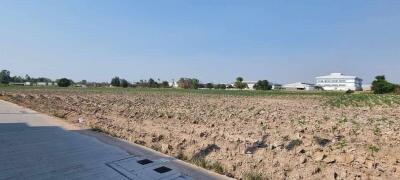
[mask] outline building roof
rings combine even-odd
[[[312,86],[316,86],[314,84],[299,82],[295,82],[297,83],[293,83],[282,85],[285,87],[299,87]]]
[[[350,78],[354,79],[359,77],[354,76],[350,76],[344,75],[341,73],[331,73],[331,74],[324,76],[320,76],[315,78],[324,79],[331,79],[329,78],[335,79],[346,78]]]

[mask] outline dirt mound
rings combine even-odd
[[[81,94],[65,92],[54,93],[50,92],[4,92],[2,98],[67,120],[71,122],[81,124],[117,137],[123,138],[185,160],[191,161],[196,164],[236,178],[261,176],[265,179],[365,179],[369,178],[396,179],[400,178],[400,109],[396,107],[357,107],[333,108],[322,106],[319,97],[296,96],[256,97],[247,97],[177,94],[144,94],[124,95],[93,93]]]

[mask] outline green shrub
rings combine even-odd
[[[371,145],[367,148],[372,152],[370,153],[376,153],[380,151],[380,148],[377,147],[373,145]]]
[[[353,94],[354,92],[355,91],[348,89],[350,90],[348,90],[344,93],[349,94]]]
[[[112,77],[111,84],[112,86],[119,87],[121,82],[120,83],[120,78],[118,77],[114,77],[113,79]]]
[[[250,173],[245,173],[243,176],[243,180],[264,180],[264,178],[262,174],[258,172],[248,172]]]
[[[224,169],[221,163],[217,162],[214,162],[208,161],[201,157],[196,157],[198,158],[192,158],[191,161],[194,164],[198,166],[206,169],[211,170],[220,174],[224,174]]]
[[[384,75],[380,75],[382,76],[376,76],[376,80],[373,81],[372,85],[372,89],[375,94],[381,94],[390,93],[394,92],[394,91],[396,87],[395,85],[387,81],[386,80]]]
[[[254,85],[254,89],[259,90],[271,90],[272,87],[270,86],[268,80],[260,80]]]
[[[214,86],[214,89],[226,89],[227,88],[225,84],[218,84]]]
[[[205,88],[210,89],[214,88],[214,84],[210,83],[206,83],[208,84],[205,84]]]
[[[169,88],[170,86],[168,81],[164,81],[161,83],[161,87],[164,88]]]
[[[72,85],[72,80],[65,78],[61,78],[63,79],[59,79],[57,82],[58,86],[61,87],[67,87],[71,85]]]
[[[129,82],[127,80],[123,79],[120,80],[120,84],[123,88],[127,88],[129,86]]]

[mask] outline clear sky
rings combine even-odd
[[[127,0],[1,0],[0,4],[0,69],[7,69],[18,75],[43,76],[53,78],[67,77],[78,81],[84,79],[91,81],[109,81],[113,75],[133,81],[151,78],[166,80],[182,77],[195,77],[204,82],[231,82],[238,76],[243,76],[247,80],[267,79],[274,82],[285,83],[301,81],[313,83],[315,76],[336,72],[359,76],[367,82],[371,82],[375,75],[385,74],[389,80],[400,83],[400,0],[394,0],[278,0],[274,1],[260,0]]]

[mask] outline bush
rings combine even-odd
[[[254,89],[259,90],[271,90],[272,88],[269,84],[268,80],[260,80],[254,85]]]
[[[394,92],[396,86],[393,84],[387,81],[386,80],[384,75],[380,75],[382,76],[376,76],[376,80],[373,81],[372,85],[372,89],[375,94],[382,94]]]
[[[225,84],[218,84],[213,87],[216,89],[226,89],[227,88]]]
[[[245,173],[243,176],[243,180],[263,180],[264,178],[262,174],[257,172],[248,172],[250,173]]]
[[[214,88],[214,85],[211,83],[207,83],[205,86],[205,88],[210,89]]]
[[[350,90],[348,90],[344,93],[349,94],[353,94],[354,92],[355,91],[348,89]]]
[[[121,82],[120,83],[120,78],[118,77],[114,77],[113,79],[112,77],[111,84],[112,86],[119,87]]]
[[[161,83],[161,87],[164,88],[169,88],[170,86],[168,81],[164,81]]]
[[[127,80],[123,79],[120,80],[120,84],[123,88],[127,88],[129,86],[129,82]]]
[[[59,79],[58,82],[57,81],[59,87],[67,87],[71,85],[72,85],[72,80],[65,78],[61,78],[63,79]]]

